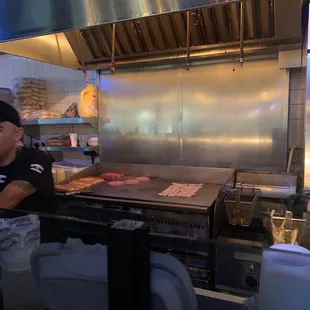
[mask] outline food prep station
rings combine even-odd
[[[123,220],[143,222],[149,229],[150,248],[173,256],[182,262],[189,274],[198,296],[206,296],[207,289],[242,296],[251,296],[258,291],[263,249],[274,243],[283,241],[302,244],[305,231],[305,219],[294,220],[288,215],[283,217],[283,200],[297,192],[298,175],[290,172],[295,145],[291,147],[288,126],[289,111],[290,69],[300,62],[300,36],[296,37],[300,27],[300,5],[288,0],[256,1],[218,0],[198,1],[178,0],[172,5],[163,1],[146,1],[142,9],[141,1],[133,1],[136,5],[124,6],[121,0],[107,1],[93,0],[93,6],[86,10],[83,1],[77,1],[74,7],[65,1],[53,4],[46,11],[50,12],[54,24],[48,27],[42,20],[33,19],[32,32],[28,34],[17,18],[14,25],[2,14],[5,25],[0,44],[0,51],[46,62],[59,66],[82,70],[88,83],[87,70],[93,70],[97,93],[92,95],[98,100],[98,117],[86,117],[28,120],[22,124],[37,133],[43,125],[70,125],[71,134],[77,139],[74,126],[85,125],[96,129],[95,146],[88,142],[74,148],[66,134],[67,144],[53,138],[45,150],[49,152],[76,152],[91,156],[93,165],[61,181],[58,185],[111,172],[124,174],[125,178],[148,177],[150,181],[112,187],[107,181],[76,191],[56,191],[59,202],[56,214],[46,214],[60,220],[64,238],[79,237],[86,243],[108,242],[102,235],[103,229]],[[193,197],[167,197],[158,195],[174,183],[204,184]],[[42,7],[33,4],[22,9],[24,16],[41,16]],[[305,188],[309,187],[309,169],[305,169]],[[11,9],[11,15],[15,16],[14,6],[6,0],[7,9]],[[229,309],[240,308],[235,304],[229,304]],[[222,305],[214,305],[214,309],[222,309]],[[24,39],[11,43],[5,40]],[[202,302],[200,309],[209,308]],[[98,155],[101,162],[94,164]],[[293,24],[287,28],[287,20]],[[62,180],[65,172],[62,167]]]
[[[117,187],[113,187],[106,182],[90,188],[90,193],[77,193],[73,196],[59,193],[63,206],[72,217],[78,215],[83,218],[92,220],[96,218],[103,222],[111,222],[126,219],[142,221],[151,228],[151,233],[173,236],[179,238],[203,240],[213,237],[215,233],[214,228],[214,216],[215,202],[220,194],[232,184],[233,180],[234,170],[230,169],[168,166],[115,163],[99,163],[84,170],[61,183],[67,183],[75,179],[99,175],[105,172],[120,172],[128,176],[147,176],[151,179],[147,182],[142,182],[136,185],[124,185]],[[212,249],[207,249],[199,255],[193,251],[188,253],[182,253],[180,243],[175,254],[181,261],[188,262],[188,270],[192,273],[194,280],[200,283],[200,287],[208,288],[212,287],[212,273],[213,260]],[[170,197],[164,197],[157,195],[174,182],[199,183],[204,184],[195,196],[190,198]],[[162,250],[169,252],[168,248],[164,246]]]
[[[109,180],[84,190],[65,193],[58,190],[57,194],[61,202],[58,214],[64,216],[108,224],[112,224],[123,219],[141,221],[150,228],[150,234],[157,238],[154,247],[158,250],[172,255],[178,259],[186,266],[195,287],[205,289],[216,289],[220,291],[234,293],[243,296],[251,295],[258,290],[261,258],[262,249],[271,244],[263,222],[263,213],[273,210],[281,211],[282,206],[280,200],[296,192],[297,175],[288,174],[262,173],[252,172],[238,174],[234,169],[180,166],[133,164],[108,162],[96,164],[59,183],[64,184],[80,179],[99,176],[104,173],[119,173],[124,174],[125,178],[147,176],[151,180],[133,185],[122,185],[116,187],[109,185]],[[159,196],[158,194],[169,187],[173,183],[204,184],[195,196],[188,198]],[[240,191],[239,203],[246,207],[243,200],[245,196],[250,208],[238,214],[248,221],[245,225],[236,225],[236,217],[230,216],[238,208],[232,194]],[[211,242],[203,251],[197,251],[197,246],[189,241],[196,242]],[[100,237],[92,236],[92,242],[100,241]],[[87,235],[87,230],[80,228],[81,235]],[[256,201],[253,205],[252,197]]]

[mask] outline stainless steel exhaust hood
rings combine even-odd
[[[0,18],[1,24],[0,41],[4,41],[42,35],[71,30],[135,19],[196,8],[238,2],[241,0],[140,0],[42,0],[2,0],[0,3]]]
[[[113,35],[111,23],[116,23],[115,48],[115,60],[117,65],[140,59],[139,64],[143,63],[142,59],[161,59],[168,55],[167,60],[174,57],[182,59],[187,46],[186,35],[186,10],[190,10],[190,46],[197,54],[209,56],[220,47],[222,52],[226,45],[232,51],[232,46],[236,47],[240,38],[240,0],[90,0],[30,0],[26,1],[18,0],[1,0],[0,8],[0,52],[16,55],[75,69],[80,68],[83,61],[88,68],[99,68],[107,66],[111,63]],[[299,42],[300,38],[300,6],[298,1],[276,0],[245,0],[244,5],[244,32],[245,48],[249,43],[258,45],[258,51],[275,43]],[[198,50],[208,51],[203,53]]]

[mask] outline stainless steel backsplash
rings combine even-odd
[[[234,62],[208,65],[192,66],[188,72],[179,66],[168,69],[156,69],[131,72],[119,72],[101,75],[101,112],[102,124],[100,130],[101,156],[102,160],[158,164],[169,164],[226,167],[280,171],[285,169],[287,157],[287,131],[289,88],[289,75],[287,71],[280,70],[275,59],[246,61],[242,68]],[[111,120],[108,124],[106,118]]]

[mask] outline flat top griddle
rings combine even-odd
[[[107,180],[101,184],[92,187],[92,193],[88,194],[79,195],[76,197],[101,197],[130,200],[139,201],[143,204],[143,201],[156,203],[164,205],[179,206],[177,207],[183,206],[188,208],[205,209],[211,206],[217,197],[220,189],[221,185],[217,184],[206,184],[198,191],[196,195],[190,198],[174,197],[164,197],[157,195],[167,188],[173,183],[186,183],[184,182],[180,182],[153,178],[146,182],[141,182],[135,185],[123,185],[116,187],[109,185]]]

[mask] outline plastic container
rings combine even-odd
[[[88,138],[88,145],[91,146],[98,146],[99,144],[99,140],[98,136],[92,136]]]
[[[55,185],[57,182],[57,175],[56,168],[55,170],[53,167],[52,172],[54,183]]]
[[[94,117],[98,117],[97,92],[96,87],[92,84],[88,84],[87,87],[82,90],[80,94],[80,102],[78,106],[78,112],[80,117],[86,117],[84,118]]]
[[[71,143],[71,147],[77,147],[78,141],[78,134],[76,133],[69,133]]]
[[[61,168],[55,168],[56,172],[56,176],[57,182],[58,183],[66,179],[66,174],[65,169]]]
[[[79,143],[80,147],[86,147],[88,142],[88,135],[79,135]]]
[[[34,280],[30,264],[30,259],[33,249],[32,247],[26,247],[24,241],[26,236],[19,238],[19,246],[9,250],[3,253],[2,262],[2,273],[3,295],[3,310],[44,310],[44,306]]]
[[[229,220],[229,223],[233,225],[248,226],[250,225],[252,220],[254,211],[260,192],[260,190],[250,189],[235,189],[226,197],[224,201],[227,215]]]
[[[65,179],[70,177],[75,174],[87,168],[87,166],[76,165],[64,162],[55,162],[57,163],[53,163],[53,169],[55,169],[57,173],[58,170],[64,171],[64,177],[62,180],[58,180],[58,177],[57,179],[57,183],[58,183]]]
[[[271,250],[268,249],[263,252],[258,301],[258,310],[291,310],[293,309],[304,310],[309,309],[310,299],[309,289],[310,277],[310,251],[299,246],[284,244],[280,244],[271,247]]]

